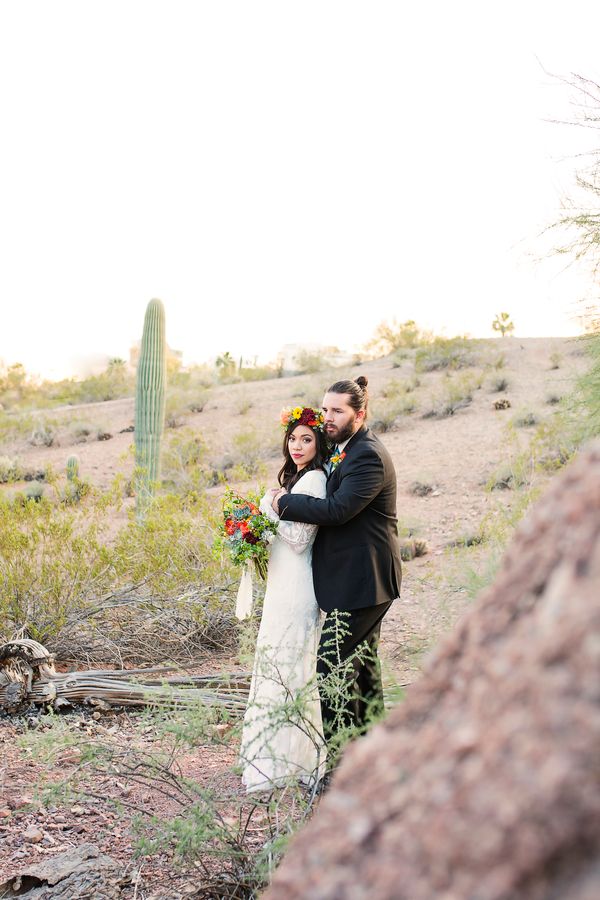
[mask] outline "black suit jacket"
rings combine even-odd
[[[345,456],[328,478],[326,499],[319,499],[298,493],[283,495],[279,501],[280,517],[287,520],[311,523],[319,526],[313,549],[313,579],[317,601],[322,610],[351,610],[368,607],[393,600],[399,596],[401,580],[401,568],[396,509],[396,473],[390,456],[383,443],[365,426],[353,436],[345,447]]]

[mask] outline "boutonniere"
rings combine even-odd
[[[342,461],[346,455],[345,451],[331,456],[329,461],[331,466],[331,472],[333,472]]]

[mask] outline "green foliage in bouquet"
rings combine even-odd
[[[260,512],[259,505],[260,499],[258,495],[252,494],[245,498],[233,490],[228,488],[223,501],[223,522],[222,531],[217,537],[214,545],[216,554],[220,555],[226,549],[234,565],[241,567],[252,562],[260,578],[264,580],[266,576],[269,557],[269,546],[275,536],[277,524],[269,520],[267,516]]]

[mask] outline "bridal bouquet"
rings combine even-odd
[[[240,620],[250,614],[252,603],[252,588],[251,567],[253,566],[261,579],[266,580],[269,552],[269,546],[275,536],[277,524],[270,521],[258,508],[259,499],[255,496],[243,497],[231,489],[228,489],[223,500],[223,527],[215,542],[216,550],[227,549],[234,565],[244,568],[236,602],[236,615]]]
[[[264,580],[266,576],[269,556],[269,546],[275,536],[277,525],[269,520],[258,508],[259,499],[254,496],[244,497],[228,488],[223,501],[223,531],[218,540],[219,546],[228,549],[232,562],[237,566],[245,566],[252,563],[259,577]]]

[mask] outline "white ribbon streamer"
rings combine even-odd
[[[251,614],[253,597],[252,572],[251,565],[247,563],[244,567],[237,595],[235,613],[237,619],[241,621],[247,618]]]

